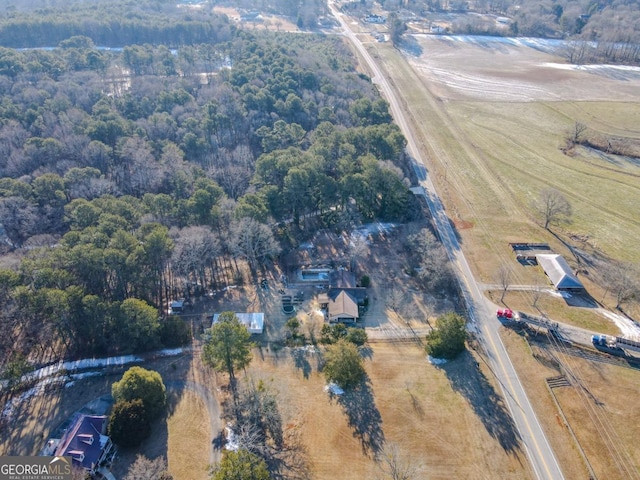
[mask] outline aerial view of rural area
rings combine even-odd
[[[640,480],[640,5],[638,0],[0,0],[0,480]]]

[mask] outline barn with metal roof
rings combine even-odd
[[[558,254],[540,254],[535,256],[537,261],[554,285],[557,290],[584,290],[584,286],[573,272],[564,258]]]

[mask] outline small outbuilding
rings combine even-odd
[[[557,290],[581,291],[584,290],[584,286],[573,272],[564,258],[558,254],[538,254],[535,258]]]
[[[168,313],[170,315],[180,314],[184,312],[185,306],[185,300],[183,299],[178,299],[180,300],[175,300],[170,302],[169,304],[169,308]]]
[[[257,313],[237,313],[236,311],[235,315],[239,320],[247,329],[251,334],[262,334],[264,330],[264,313],[261,312]],[[220,314],[214,314],[213,317],[212,326],[218,321]]]

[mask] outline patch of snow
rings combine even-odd
[[[567,42],[562,40],[544,39],[528,37],[503,37],[491,36],[469,35],[443,35],[436,37],[440,40],[455,43],[460,43],[476,45],[485,48],[497,45],[508,45],[516,47],[527,47],[548,53],[556,53],[558,49],[567,45]]]
[[[615,70],[625,72],[631,72],[640,73],[640,67],[636,66],[622,65],[598,64],[577,65],[573,64],[566,64],[549,62],[541,63],[541,66],[551,68],[566,70],[576,70],[592,72],[605,70],[606,71]]]
[[[91,377],[104,375],[104,373],[100,371],[94,371],[90,372],[86,372],[68,375],[68,378],[70,378],[74,380],[80,380],[82,379]]]
[[[448,362],[447,361],[446,359],[435,358],[430,356],[427,356],[428,361],[433,365],[442,365]]]
[[[75,381],[72,381],[65,383],[64,388],[69,388],[75,385]]]
[[[132,355],[113,357],[94,359],[86,359],[74,361],[60,362],[42,368],[29,373],[22,377],[22,381],[27,382],[53,376],[64,371],[73,371],[114,366],[120,366],[132,363],[144,361],[142,358]]]
[[[350,242],[350,246],[353,247],[354,243],[352,242],[360,240],[364,241],[368,244],[367,240],[369,236],[377,234],[389,234],[393,229],[397,227],[396,223],[377,222],[363,225],[353,231],[350,235],[351,239]]]
[[[565,298],[567,298],[567,299],[572,297],[571,293],[563,291],[559,291],[552,289],[545,289],[544,292],[553,296]]]
[[[623,315],[619,314],[606,310],[602,309],[601,312],[604,316],[613,321],[620,330],[622,337],[632,340],[640,340],[640,327],[634,321]]]
[[[165,349],[158,352],[157,353],[158,356],[174,356],[179,355],[183,353],[183,348],[175,348],[173,349]]]
[[[344,394],[344,390],[336,384],[332,382],[330,383],[324,387],[324,391],[330,393],[330,394],[339,396]]]
[[[14,397],[9,400],[0,414],[0,418],[5,418],[10,420],[16,408],[23,402],[34,396],[44,392],[45,388],[51,385],[62,384],[66,381],[66,378],[51,378],[43,380],[33,387],[18,396]]]
[[[319,348],[313,345],[305,345],[307,346],[299,347],[299,348],[305,351],[305,352],[314,354],[319,353]]]
[[[232,451],[236,451],[239,449],[239,445],[237,442],[236,434],[234,432],[231,424],[226,424],[225,429],[226,443],[224,449]]]

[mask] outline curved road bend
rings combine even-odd
[[[345,35],[352,43],[371,69],[373,82],[377,84],[389,103],[395,120],[407,139],[408,144],[407,149],[416,162],[415,168],[440,237],[454,266],[468,309],[471,322],[486,350],[490,365],[500,383],[504,398],[517,427],[533,471],[537,479],[560,480],[565,478],[538,421],[524,389],[510,360],[498,333],[500,324],[495,315],[495,307],[480,291],[439,198],[430,177],[426,175],[421,154],[414,141],[405,116],[395,93],[379,67],[353,32],[347,25],[342,15],[330,0],[329,7],[340,23]]]

